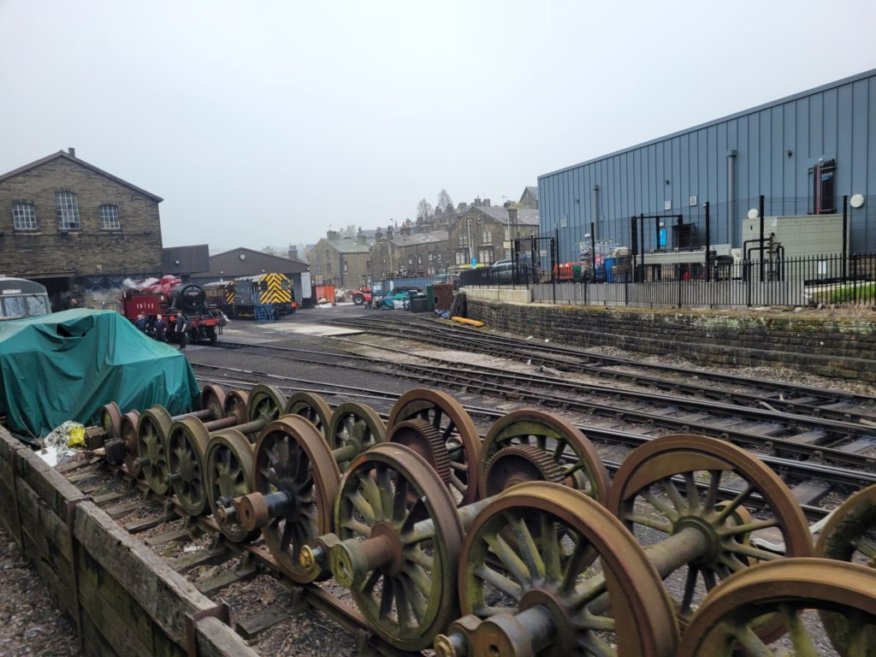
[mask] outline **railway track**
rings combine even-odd
[[[168,425],[157,410],[142,414],[137,424],[138,463],[153,494],[172,492],[175,507],[189,513],[188,527],[239,538],[173,562],[181,570],[235,553],[253,554],[310,595],[383,655],[412,653],[434,646],[439,655],[526,655],[551,646],[562,654],[603,655],[706,655],[714,652],[681,652],[694,626],[708,634],[714,619],[698,610],[729,604],[724,614],[764,611],[754,587],[735,594],[736,613],[717,582],[745,580],[750,564],[764,562],[755,572],[767,585],[799,580],[805,570],[836,585],[836,600],[809,594],[797,602],[806,609],[825,605],[865,614],[860,584],[876,578],[875,570],[838,561],[813,560],[808,527],[792,494],[764,463],[739,448],[700,436],[674,435],[645,441],[620,464],[610,486],[600,459],[585,436],[566,421],[541,411],[523,410],[501,416],[481,439],[464,408],[445,394],[413,389],[394,402],[385,423],[360,404],[341,404],[333,410],[314,394],[285,394],[261,384],[224,407],[227,419],[180,417]],[[818,550],[835,558],[855,545],[843,562],[876,558],[872,512],[856,525],[857,509],[872,506],[876,487],[840,522],[827,523],[833,546],[823,539]],[[845,654],[848,635],[827,623],[812,640],[825,641],[825,635]],[[156,437],[165,447],[162,471],[147,448]],[[212,516],[191,512],[207,495]],[[260,528],[264,543],[247,544],[246,537]],[[242,432],[258,432],[253,448]],[[180,530],[159,537],[162,542],[187,532]],[[236,462],[240,477],[225,476]],[[352,598],[358,612],[342,611]],[[775,634],[750,626],[756,636]],[[315,584],[330,575],[334,584]],[[253,476],[244,486],[243,469]],[[205,481],[200,492],[190,484]],[[636,586],[620,584],[631,576]]]
[[[707,371],[699,369],[693,371],[686,368],[585,352],[571,348],[474,331],[416,317],[410,321],[375,318],[334,318],[328,323],[362,330],[372,334],[401,338],[509,359],[515,359],[567,373],[578,373],[680,395],[699,397],[736,405],[759,407],[799,415],[811,415],[834,420],[858,423],[867,422],[876,427],[876,397],[846,392]]]

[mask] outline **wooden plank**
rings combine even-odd
[[[220,563],[227,560],[231,555],[227,548],[221,546],[214,548],[208,549],[186,554],[168,561],[171,568],[177,572],[184,573],[191,569],[201,565]]]
[[[177,528],[167,532],[147,538],[144,542],[146,545],[151,547],[164,545],[178,540],[191,538],[190,533],[188,528],[182,527],[184,528]]]
[[[235,582],[253,577],[258,571],[257,567],[253,562],[244,566],[231,569],[225,569],[213,577],[207,578],[196,583],[199,590],[209,597],[217,591]]]
[[[67,522],[67,509],[70,502],[83,499],[84,495],[77,488],[44,462],[34,452],[19,452],[21,458],[16,463],[16,474],[19,480],[25,481],[63,522]]]
[[[135,500],[111,506],[104,509],[111,518],[118,520],[129,514],[142,509],[142,502]]]
[[[79,505],[75,520],[74,534],[81,545],[80,552],[86,552],[129,593],[132,598],[171,640],[182,645],[185,635],[185,618],[187,614],[214,609],[216,605],[196,589],[195,585],[176,573],[147,547],[122,529],[103,511],[91,502],[84,502]]]
[[[199,620],[196,625],[197,653],[199,657],[257,657],[258,653],[248,646],[242,638],[238,635],[227,625],[216,618],[208,617]]]
[[[93,499],[94,503],[100,506],[104,506],[119,499],[126,497],[126,494],[117,492],[113,492],[102,495],[96,496]]]
[[[246,618],[240,620],[235,623],[235,631],[247,640],[252,640],[260,633],[281,622],[289,619],[291,612],[287,607],[278,604],[274,604],[251,615]]]
[[[102,635],[89,616],[83,614],[80,633],[81,633],[82,645],[84,653],[86,657],[119,657],[112,647]]]
[[[127,532],[131,534],[139,533],[155,527],[166,522],[179,519],[178,515],[174,513],[168,513],[158,516],[156,516],[139,520],[126,524],[124,527]]]

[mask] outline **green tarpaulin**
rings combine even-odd
[[[124,412],[161,404],[173,415],[187,412],[198,406],[198,386],[188,361],[176,348],[153,340],[142,333],[125,318],[116,312],[84,309],[74,309],[33,318],[0,322],[0,414],[5,414],[7,428],[26,437],[42,436],[69,419],[89,425],[98,410],[107,402],[116,401]]]

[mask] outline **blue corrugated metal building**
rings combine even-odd
[[[622,246],[630,243],[632,215],[666,215],[667,222],[654,218],[654,225],[665,224],[668,235],[648,226],[643,232],[645,249],[684,246],[702,246],[705,229],[705,202],[709,202],[710,243],[740,247],[742,223],[751,208],[757,208],[760,195],[765,195],[765,216],[792,216],[843,213],[843,196],[854,197],[854,202],[848,205],[848,244],[850,253],[876,252],[876,130],[876,69],[845,79],[538,177],[542,236],[557,236],[559,261],[578,260],[580,247],[592,240]],[[676,235],[676,222],[692,226]]]

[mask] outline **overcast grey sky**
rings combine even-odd
[[[323,2],[194,0],[0,0],[0,169],[3,173],[72,145],[82,159],[166,199],[160,206],[165,247],[208,242],[213,250],[316,242],[328,229],[355,224],[370,228],[415,216],[418,199],[433,203],[443,187],[456,203],[480,197],[516,199],[544,173],[876,67],[876,3],[872,0],[796,0],[716,2],[620,2],[483,0]]]

